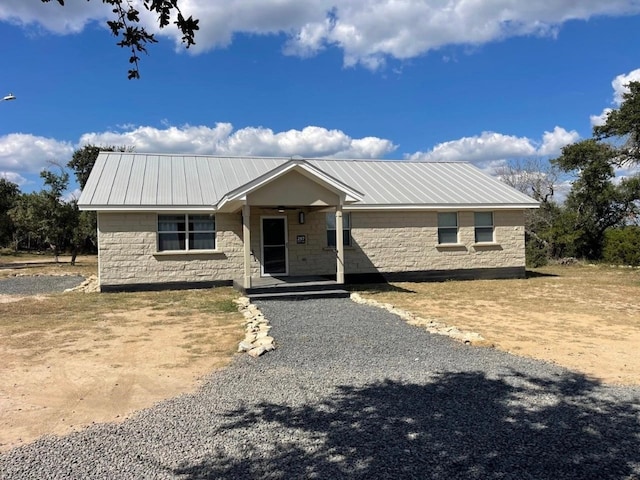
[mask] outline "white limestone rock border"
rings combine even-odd
[[[245,352],[249,355],[255,358],[260,356],[267,352],[275,350],[276,346],[274,338],[268,334],[272,327],[257,306],[251,303],[249,297],[241,297],[233,301],[238,305],[238,311],[244,316],[245,334],[244,339],[239,343],[238,352]]]
[[[98,282],[98,277],[95,275],[91,275],[84,280],[81,284],[76,287],[71,288],[64,290],[65,293],[70,292],[78,292],[91,293],[100,292],[100,288]]]
[[[461,330],[454,326],[450,326],[432,319],[427,319],[419,316],[407,311],[397,308],[391,304],[387,303],[382,303],[375,300],[362,297],[359,293],[353,292],[350,296],[351,300],[357,303],[368,305],[384,309],[398,316],[412,325],[419,326],[424,328],[431,333],[447,336],[468,345],[491,347],[494,346],[478,333],[465,331]]]

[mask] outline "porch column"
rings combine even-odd
[[[242,206],[243,235],[244,271],[243,280],[243,288],[251,288],[251,246],[250,223],[250,206],[246,204]]]
[[[338,284],[344,284],[344,251],[343,228],[343,219],[342,204],[336,206],[336,212],[335,216],[336,222],[336,243],[337,257],[336,280]]]

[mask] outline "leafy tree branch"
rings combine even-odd
[[[112,6],[113,19],[106,22],[113,35],[119,39],[116,45],[130,50],[129,62],[131,67],[128,71],[128,79],[140,79],[139,69],[140,53],[147,53],[147,44],[158,43],[153,33],[149,33],[140,23],[140,12],[127,0],[102,0],[102,2]],[[146,10],[156,14],[159,28],[162,29],[170,25],[171,14],[175,13],[177,18],[174,23],[182,35],[182,42],[188,48],[195,43],[195,33],[199,28],[199,20],[192,17],[185,18],[178,5],[178,0],[145,0],[143,4]],[[65,5],[64,0],[56,0],[61,6]],[[40,0],[45,4],[52,0]]]

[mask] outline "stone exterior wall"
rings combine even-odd
[[[419,211],[356,211],[351,213],[352,246],[345,248],[345,271],[346,275],[400,272],[417,272],[485,269],[519,269],[524,273],[525,258],[524,237],[524,212],[518,211],[494,211],[495,244],[474,244],[474,215],[472,211],[459,211],[459,245],[437,246],[437,212]],[[229,281],[242,278],[243,265],[242,220],[240,214],[216,214],[216,253],[157,253],[157,215],[153,213],[99,213],[98,233],[100,250],[99,263],[100,284],[104,286],[122,285]],[[251,219],[252,277],[260,276],[261,253],[261,216],[283,216],[287,217],[289,275],[336,275],[336,252],[327,246],[326,212],[305,209],[305,224],[298,224],[298,209],[287,210],[282,214],[274,210],[251,207]],[[297,243],[297,236],[304,236],[305,243]]]
[[[525,268],[524,225],[524,211],[494,211],[494,244],[475,244],[474,211],[458,211],[459,244],[438,246],[437,212],[352,212],[352,227],[353,249],[346,251],[345,269],[347,273],[403,272],[420,271],[473,269]]]
[[[437,212],[413,211],[397,212],[369,212],[359,211],[351,212],[351,229],[352,245],[345,248],[345,274],[357,274],[472,269],[525,268],[524,229],[524,212],[520,211],[494,211],[494,244],[475,244],[474,212],[470,211],[459,212],[459,245],[438,246]],[[297,220],[297,211],[288,211],[279,215],[287,216],[289,247],[289,275],[336,275],[336,252],[327,246],[326,212],[307,212],[305,224],[301,226]],[[252,248],[259,260],[261,254],[260,237],[253,232],[260,232],[260,214],[273,215],[273,211],[263,211],[252,209]],[[305,244],[300,245],[295,242],[298,235],[305,235]],[[253,270],[253,275],[259,275],[259,266]]]
[[[220,253],[157,253],[157,213],[105,213],[99,212],[98,217],[99,267],[99,277],[101,286],[123,286],[145,284],[207,282],[213,282],[231,280],[241,275],[243,267],[243,250],[240,215],[216,215],[216,249]]]

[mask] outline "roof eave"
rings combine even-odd
[[[448,204],[360,204],[346,205],[344,210],[475,210],[479,209],[488,210],[514,210],[537,209],[541,206],[537,203],[519,203],[501,204],[489,203],[467,204],[459,204],[452,203]]]

